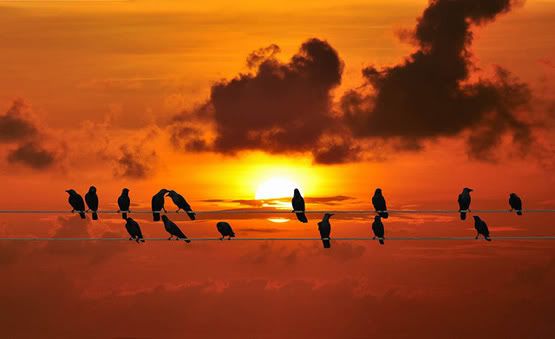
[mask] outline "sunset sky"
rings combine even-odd
[[[65,189],[73,188],[84,195],[91,184],[97,186],[101,209],[117,209],[116,200],[124,186],[130,189],[132,208],[149,210],[151,196],[163,187],[181,192],[195,210],[286,208],[294,187],[300,188],[310,209],[371,209],[370,199],[376,187],[382,188],[390,209],[457,209],[456,199],[463,187],[471,187],[474,209],[508,209],[508,193],[518,192],[528,209],[555,208],[555,0],[414,0],[198,1],[156,0],[114,1],[0,1],[0,209],[70,210]],[[383,247],[373,242],[332,242],[331,250],[323,250],[318,242],[256,242],[204,243],[16,242],[0,241],[0,326],[8,338],[164,338],[199,337],[257,338],[482,337],[545,337],[554,330],[555,245],[548,241],[495,241],[495,235],[555,235],[554,214],[482,215],[488,223],[494,242],[387,242]],[[0,237],[127,237],[123,221],[116,215],[101,215],[98,222],[72,215],[0,215]],[[189,237],[217,237],[215,222],[227,219],[240,237],[315,237],[321,215],[309,215],[309,224],[301,224],[288,215],[202,215],[194,222],[181,215],[172,217]],[[472,219],[461,222],[456,214],[393,215],[385,222],[386,236],[474,236]],[[337,215],[332,218],[332,236],[371,236],[371,216]],[[149,215],[136,215],[146,237],[166,237],[162,223],[153,223]],[[277,205],[260,200],[282,198]],[[167,210],[175,209],[168,198]]]

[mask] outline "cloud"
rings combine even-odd
[[[55,152],[48,150],[44,148],[40,145],[36,143],[32,142],[28,142],[19,146],[15,149],[9,152],[7,158],[8,162],[21,164],[34,169],[44,169],[50,167],[56,163],[56,158],[57,156]]]
[[[13,101],[12,105],[4,115],[0,115],[0,143],[5,143],[21,141],[26,138],[34,137],[39,133],[37,128],[29,116],[25,113],[26,106],[23,100],[18,99]]]
[[[141,179],[146,178],[153,173],[157,158],[157,154],[155,150],[145,150],[143,145],[131,145],[125,144],[120,147],[121,156],[117,157],[114,172],[118,176],[135,179]]]

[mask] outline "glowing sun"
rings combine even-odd
[[[255,195],[255,199],[260,200],[282,198],[288,197],[292,197],[294,189],[299,187],[295,182],[289,179],[280,177],[275,177],[264,181],[258,185]]]

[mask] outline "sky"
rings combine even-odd
[[[303,225],[287,215],[272,215],[272,209],[289,209],[291,189],[299,187],[310,210],[371,209],[370,199],[376,187],[382,188],[390,209],[457,209],[456,199],[463,187],[472,187],[473,209],[508,209],[508,193],[517,192],[528,209],[554,208],[555,86],[555,1],[466,0],[284,1],[269,3],[254,1],[80,1],[0,1],[0,209],[69,210],[65,189],[73,188],[84,195],[91,184],[97,186],[101,209],[117,209],[116,200],[124,186],[130,189],[132,208],[149,210],[151,197],[161,188],[178,190],[196,210],[233,210],[268,209],[268,214],[201,215],[193,222],[182,215],[170,215],[189,237],[217,237],[216,221],[230,221],[238,237],[316,237],[320,215],[309,215],[309,223]],[[376,335],[393,338],[420,337],[544,337],[554,329],[549,317],[554,310],[555,249],[549,241],[496,241],[494,236],[553,235],[553,215],[525,213],[521,218],[511,214],[483,215],[495,240],[475,242],[387,241],[383,247],[374,242],[332,241],[332,249],[324,250],[319,242],[145,242],[0,242],[0,325],[9,337],[162,338],[196,337],[265,338],[366,338]],[[76,215],[0,215],[1,237],[127,237],[123,221],[116,215],[100,215],[100,221],[82,220]],[[461,222],[455,214],[392,215],[385,223],[386,236],[474,236],[472,219]],[[372,216],[336,215],[332,218],[332,237],[371,236]],[[146,237],[166,237],[161,223],[153,223],[149,215],[136,215]],[[175,208],[166,198],[168,211]]]

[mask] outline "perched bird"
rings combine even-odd
[[[164,201],[165,203],[164,197],[168,191],[167,189],[161,189],[159,192],[152,197],[151,205],[153,213],[153,221],[160,221],[160,211],[162,211],[167,212],[165,208],[164,207]]]
[[[77,211],[82,219],[86,219],[85,210],[85,204],[83,199],[81,195],[78,194],[75,190],[71,189],[65,191],[69,194],[69,196],[68,201],[72,208],[72,212],[73,214],[76,210]]]
[[[480,234],[484,236],[485,240],[490,241],[491,241],[490,237],[489,236],[489,230],[487,224],[478,216],[473,216],[473,217],[475,221],[475,229],[477,230],[477,234],[475,238],[477,240]]]
[[[130,217],[129,216],[126,220],[126,224],[125,226],[130,236],[129,240],[134,240],[138,243],[141,242],[145,242],[144,238],[139,225],[135,220]]]
[[[171,198],[173,202],[178,208],[179,209],[175,212],[178,213],[180,209],[184,210],[188,215],[190,219],[191,220],[195,220],[196,215],[192,210],[190,206],[182,195],[173,190],[170,190],[167,195]]]
[[[326,213],[323,218],[318,224],[318,229],[320,233],[322,240],[324,248],[330,248],[331,246],[330,240],[331,226],[329,219],[334,214]]]
[[[188,243],[190,243],[191,242],[176,224],[172,221],[165,215],[162,215],[162,220],[164,224],[165,229],[170,235],[171,236],[167,239],[170,240],[175,236],[177,241],[178,240],[183,240]]]
[[[471,202],[471,198],[470,194],[473,190],[465,187],[462,192],[458,197],[459,210],[460,214],[460,219],[465,221],[466,217],[466,213],[471,210],[469,210]]]
[[[304,199],[301,195],[299,190],[298,189],[294,189],[294,195],[292,199],[292,202],[293,212],[298,211],[303,211],[301,212],[297,212],[296,215],[298,220],[304,223],[305,223],[309,222],[304,212],[305,210],[305,204]]]
[[[94,186],[90,186],[89,190],[85,195],[85,201],[90,211],[91,209],[92,211],[92,219],[94,220],[98,220],[98,216],[97,212],[99,204],[99,200],[96,191],[96,187]]]
[[[374,221],[372,225],[372,230],[374,234],[373,240],[374,239],[378,238],[379,243],[383,245],[384,243],[384,236],[385,232],[383,222],[382,224],[381,217],[376,215]]]
[[[125,212],[129,212],[130,205],[129,190],[130,189],[124,188],[123,188],[120,196],[117,201],[119,210],[118,211],[118,212],[122,212],[121,214],[123,219],[127,219],[127,213]]]
[[[219,240],[223,240],[226,236],[228,236],[228,240],[231,240],[232,237],[235,237],[235,234],[231,226],[228,222],[224,222],[222,221],[217,223],[217,229],[222,236]]]
[[[515,210],[517,215],[522,215],[522,202],[521,198],[514,193],[510,193],[509,202],[511,209],[511,211]]]
[[[378,212],[379,216],[387,220],[388,216],[388,215],[385,198],[384,198],[382,194],[382,190],[378,187],[375,191],[374,195],[372,198],[372,203],[374,207],[374,209]]]

